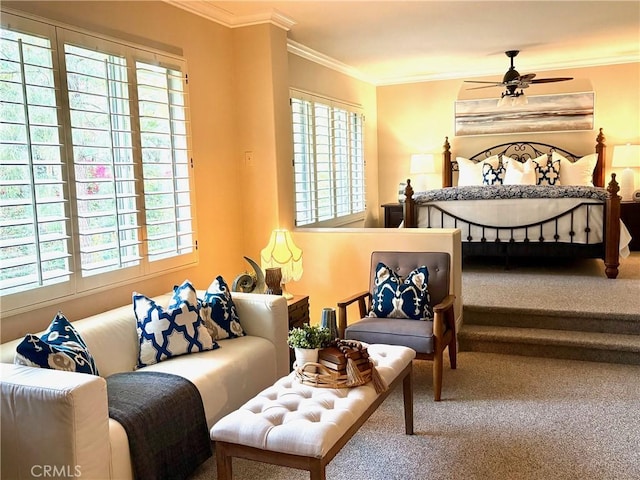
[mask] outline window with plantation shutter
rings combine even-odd
[[[56,77],[55,50],[50,38],[53,29],[31,24],[35,34],[27,34],[2,27],[0,42],[0,203],[0,262],[1,266],[0,289],[3,295],[68,281],[71,273],[70,260],[70,225],[65,161],[61,147],[61,129],[56,92]]]
[[[0,145],[0,235],[0,290],[3,313],[48,300],[74,295],[170,269],[191,265],[197,261],[192,164],[189,145],[187,77],[184,60],[4,12],[0,42],[0,98],[1,102]]]
[[[292,112],[296,222],[296,226],[337,226],[360,220],[364,217],[365,205],[365,189],[363,143],[363,119],[361,114],[351,107],[293,91],[291,101]]]

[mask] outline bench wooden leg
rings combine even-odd
[[[326,480],[326,467],[319,462],[318,462],[311,466],[309,470],[310,474],[310,480]]]
[[[407,435],[414,435],[413,403],[413,385],[412,362],[409,365],[409,370],[403,380],[403,397],[404,403],[405,425],[405,431]]]
[[[224,444],[221,442],[215,442],[215,446],[217,469],[217,476],[218,480],[232,480],[233,476],[232,467],[232,456],[228,455],[227,454]]]

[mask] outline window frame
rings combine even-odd
[[[87,31],[61,23],[9,10],[2,9],[1,24],[3,28],[46,37],[50,40],[55,74],[56,107],[58,111],[58,127],[66,202],[65,207],[70,272],[68,280],[2,295],[1,310],[3,316],[12,315],[57,302],[74,299],[93,293],[155,277],[177,270],[192,267],[198,264],[195,176],[193,160],[189,105],[188,71],[186,59],[172,54]],[[137,216],[137,226],[141,261],[135,265],[89,276],[82,276],[80,265],[79,232],[78,225],[76,183],[75,179],[71,119],[71,114],[67,89],[67,77],[64,48],[65,42],[88,50],[93,48],[101,52],[122,55],[126,58],[129,95],[129,115],[133,149],[133,162]],[[140,127],[139,103],[137,94],[136,61],[147,64],[180,71],[183,78],[184,119],[191,230],[193,244],[191,252],[151,261],[147,255],[146,238],[147,221],[145,215]],[[177,179],[176,162],[171,161],[173,171],[171,179],[175,188]],[[169,147],[173,158],[174,146]]]
[[[365,119],[361,106],[327,98],[296,89],[290,89],[290,95],[292,130],[293,158],[294,220],[297,228],[314,228],[339,227],[358,222],[364,221],[367,207],[366,190],[366,161],[364,153],[364,141]],[[301,134],[296,132],[294,101],[309,102],[313,111],[316,105],[326,106],[329,110],[329,125],[325,126],[329,133],[328,155],[331,166],[331,190],[333,217],[325,219],[319,219],[318,192],[318,186],[319,180],[317,172],[319,154],[317,148],[317,140],[318,132],[316,126],[318,118],[313,112],[307,115],[311,132],[304,133],[308,151],[304,155],[296,150],[296,135]],[[347,151],[341,155],[346,157],[346,167],[349,171],[348,187],[350,198],[356,189],[362,188],[362,210],[353,212],[351,202],[346,208],[352,212],[338,216],[339,205],[346,205],[337,201],[339,187],[336,176],[337,167],[336,160],[336,137],[333,133],[334,123],[334,118],[336,111],[346,111],[347,125],[345,130],[347,144],[342,147]],[[299,156],[304,156],[306,165],[312,164],[305,174],[314,178],[305,181],[310,187],[310,193],[314,198],[306,201],[312,205],[307,211],[315,210],[312,222],[301,223],[299,216],[302,211],[298,209],[298,183],[297,161]],[[353,172],[353,140],[354,130],[358,130],[360,138],[359,149],[361,162],[358,166],[360,170],[361,183],[354,185]],[[356,116],[359,120],[355,126],[350,119],[351,116]]]

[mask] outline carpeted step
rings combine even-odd
[[[533,328],[538,329],[570,330],[575,331],[609,333],[632,335],[640,335],[640,315],[635,315],[616,313],[560,311],[525,308],[516,308],[472,305],[464,305],[463,316],[465,325],[478,325]]]
[[[493,326],[467,324],[465,316],[465,323],[458,334],[459,346],[460,351],[472,351],[579,360],[640,365],[640,336],[635,335],[592,332]]]

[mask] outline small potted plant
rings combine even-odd
[[[331,340],[331,334],[329,329],[306,323],[299,327],[295,327],[289,331],[287,342],[290,347],[293,348],[296,356],[296,365],[301,367],[308,362],[317,362],[319,349],[329,344]]]

